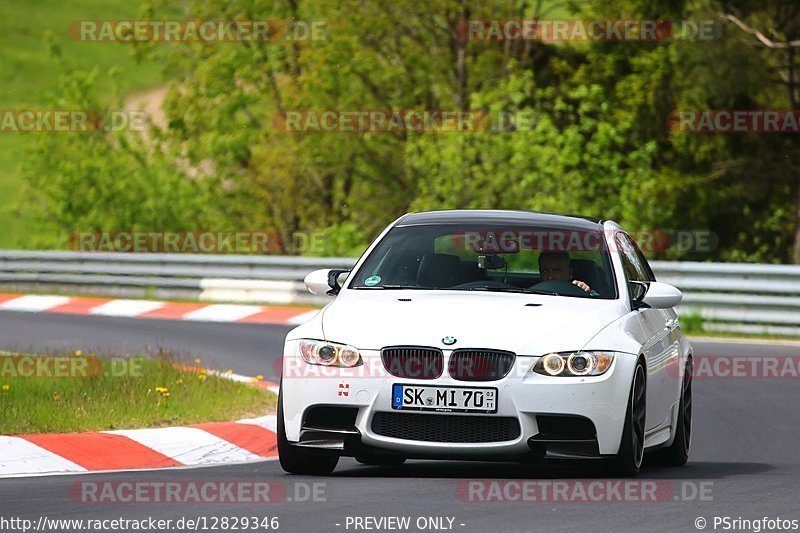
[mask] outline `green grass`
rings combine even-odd
[[[145,89],[159,84],[161,80],[160,66],[153,63],[137,64],[131,55],[131,48],[123,43],[92,43],[73,41],[68,32],[70,23],[77,20],[118,19],[129,19],[137,17],[138,3],[124,0],[34,0],[21,2],[8,1],[0,3],[0,109],[24,109],[43,105],[47,92],[58,92],[59,68],[45,45],[44,36],[48,30],[52,33],[66,60],[77,68],[89,68],[96,65],[102,74],[113,66],[119,67],[122,75],[120,81],[125,92]],[[31,138],[29,134],[0,133],[0,243],[0,248],[28,248],[38,229],[27,213],[19,168],[20,155]],[[111,85],[101,78],[98,83],[101,94]]]
[[[267,390],[213,376],[197,370],[180,366],[167,352],[154,357],[114,358],[108,356],[48,354],[47,357],[62,357],[68,366],[77,361],[76,367],[66,366],[66,377],[21,377],[17,372],[28,367],[16,365],[17,371],[10,371],[6,361],[10,356],[0,356],[0,434],[54,433],[170,426],[219,421],[229,421],[268,414],[275,411],[276,396]]]
[[[680,323],[682,331],[687,337],[699,339],[708,338],[739,340],[751,340],[782,341],[791,342],[800,340],[798,336],[772,334],[766,333],[743,333],[711,330],[707,328],[703,319],[698,314],[680,315]]]
[[[776,341],[777,342],[800,342],[800,336],[769,334],[757,334],[730,332],[713,331],[703,330],[686,334],[690,341],[695,340],[711,339],[728,340]]]
[[[680,316],[680,323],[682,331],[687,335],[700,335],[706,333],[703,322],[703,319],[698,315],[688,314]]]

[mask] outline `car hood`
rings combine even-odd
[[[444,348],[491,348],[512,351],[519,355],[541,355],[545,353],[580,349],[606,326],[623,315],[625,311],[619,300],[602,300],[541,295],[455,291],[369,290],[344,290],[318,317],[326,340],[350,344],[362,350],[378,349],[393,345],[418,345]],[[456,341],[451,347],[442,343],[445,336],[455,337]]]

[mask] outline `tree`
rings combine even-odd
[[[767,37],[763,32],[747,24],[733,14],[725,12],[721,13],[720,17],[756,39],[750,43],[766,48],[771,52],[769,58],[781,80],[785,84],[790,108],[796,112],[800,109],[800,63],[798,57],[800,50],[800,5],[790,0],[773,0],[769,2],[752,5],[748,2],[730,2],[730,8],[744,8],[756,22],[770,28],[769,32],[772,38]],[[800,264],[800,142],[796,141],[793,159],[797,174],[793,248],[792,258],[794,263]]]

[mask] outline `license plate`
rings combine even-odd
[[[411,385],[394,384],[392,391],[392,408],[398,410],[453,412],[468,412],[495,413],[497,409],[497,398],[498,390],[494,388],[448,387],[438,387]]]

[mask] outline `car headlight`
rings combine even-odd
[[[549,376],[595,376],[604,374],[610,367],[614,356],[613,352],[593,351],[578,351],[576,352],[567,352],[546,354],[537,361],[532,370],[537,373]]]
[[[301,340],[299,345],[301,354],[303,358],[307,363],[316,365],[346,367],[354,367],[364,364],[359,352],[356,348],[352,346],[316,340]]]

